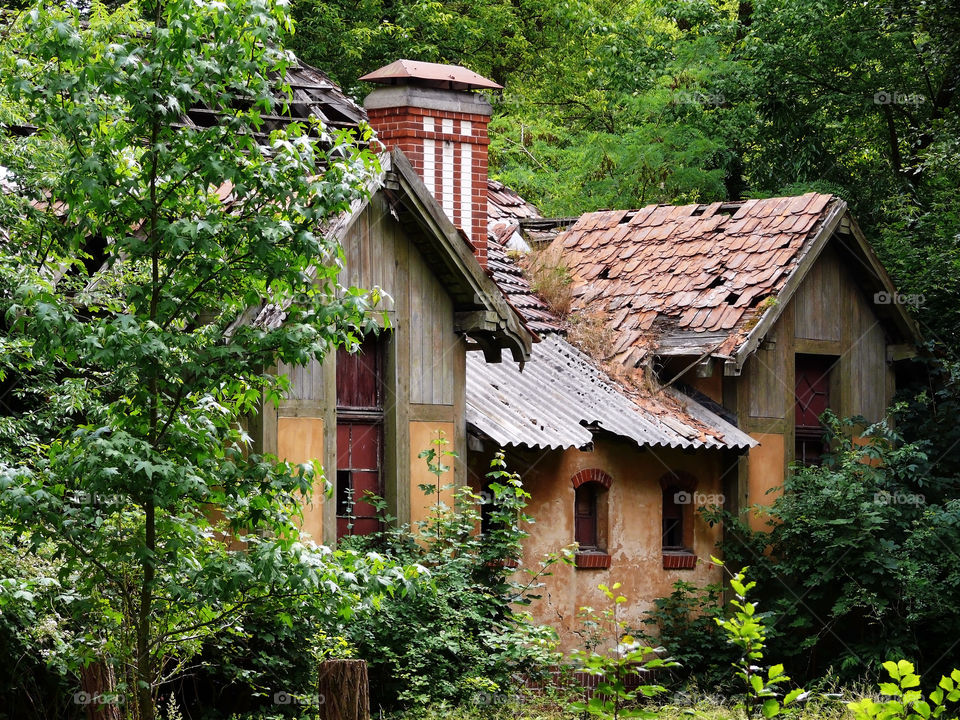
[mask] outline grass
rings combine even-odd
[[[580,720],[581,714],[566,709],[568,700],[530,695],[511,702],[491,702],[457,707],[443,706],[418,709],[383,717],[390,720]],[[686,692],[680,692],[665,696],[666,703],[654,708],[659,720],[746,720],[743,711],[737,708],[733,699],[718,695],[705,694],[696,690]],[[848,691],[840,693],[830,693],[839,697],[816,696],[787,716],[792,720],[850,720],[852,716],[845,706],[846,702],[858,698],[862,693]]]

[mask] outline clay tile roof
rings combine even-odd
[[[637,350],[649,342],[651,333],[663,337],[684,337],[689,347],[725,355],[735,351],[764,308],[764,302],[778,295],[836,200],[832,195],[809,193],[802,196],[683,206],[650,206],[633,211],[609,211],[584,214],[550,246],[560,252],[574,279],[574,308],[603,309],[610,313],[616,336],[610,355],[629,365],[643,358]],[[699,346],[689,338],[700,339]]]
[[[491,233],[488,237],[488,270],[508,301],[523,319],[529,329],[538,334],[557,333],[565,333],[562,322],[551,312],[543,300],[533,292],[529,283],[519,267],[509,255],[502,241],[516,231],[516,226],[500,224],[498,233]]]
[[[275,95],[277,103],[272,113],[261,113],[262,128],[255,135],[259,141],[265,141],[271,131],[285,127],[292,122],[306,120],[311,117],[319,119],[327,131],[344,130],[355,130],[367,118],[366,111],[343,92],[339,86],[320,70],[295,59],[293,63],[282,73],[273,73],[272,78],[276,82]],[[225,108],[214,108],[199,104],[189,109],[175,126],[196,127],[207,127],[218,123],[225,112]],[[283,86],[289,86],[289,95]]]
[[[488,193],[487,202],[487,209],[488,223],[492,225],[504,222],[518,222],[523,219],[541,218],[542,216],[538,208],[530,203],[509,187],[497,181],[488,179],[487,184]]]

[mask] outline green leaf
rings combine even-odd
[[[768,699],[763,702],[762,709],[762,713],[765,718],[772,718],[780,714],[780,703],[775,699]]]

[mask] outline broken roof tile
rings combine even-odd
[[[660,318],[676,331],[721,331],[729,333],[720,350],[735,348],[747,334],[745,327],[761,298],[777,295],[832,205],[833,196],[810,193],[802,196],[683,206],[651,205],[632,212],[612,211],[585,214],[553,242],[572,274],[575,291],[574,307],[607,306],[616,301],[616,316],[610,320],[619,345],[638,328],[644,332],[634,341],[645,344]],[[625,350],[619,355],[627,360],[634,355]],[[589,292],[579,286],[590,283]]]

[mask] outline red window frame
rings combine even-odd
[[[374,533],[383,528],[377,510],[365,498],[368,492],[381,497],[384,493],[383,472],[384,442],[385,335],[368,335],[354,354],[343,348],[338,349],[336,361],[337,409],[337,467],[335,483],[336,518],[337,539],[350,535],[364,535]]]

